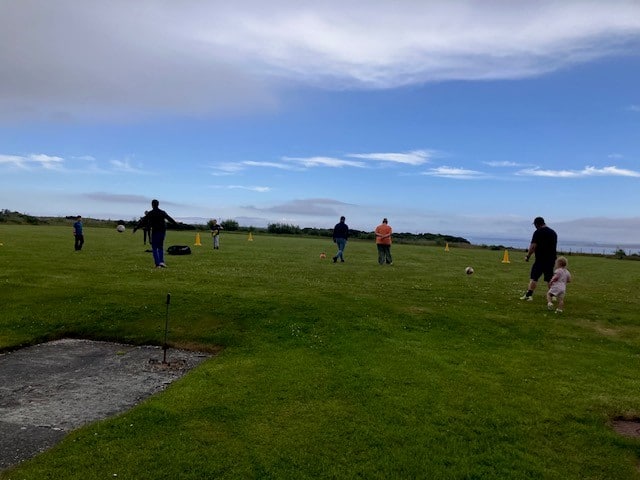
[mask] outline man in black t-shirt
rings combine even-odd
[[[557,233],[545,224],[545,220],[541,217],[536,217],[533,223],[536,229],[532,237],[525,260],[529,261],[531,255],[535,254],[535,260],[531,268],[530,275],[530,279],[527,292],[521,298],[521,300],[532,301],[532,296],[536,288],[538,281],[541,275],[547,283],[551,280],[557,253]]]

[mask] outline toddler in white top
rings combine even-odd
[[[549,283],[549,288],[547,295],[548,309],[551,310],[554,308],[553,301],[557,298],[558,306],[554,313],[562,313],[564,308],[564,300],[566,291],[567,283],[571,282],[571,274],[566,268],[568,263],[566,258],[561,256],[557,258],[554,268],[554,274]]]

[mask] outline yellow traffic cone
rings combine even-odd
[[[445,251],[448,252],[449,250],[449,248],[448,241],[445,246]]]
[[[506,250],[505,249],[503,258],[502,263],[510,263],[509,257],[508,250]]]
[[[195,244],[193,245],[197,246],[201,246],[202,245],[201,242],[200,234],[198,233],[196,233]]]
[[[252,232],[249,232],[248,239],[248,241],[253,241]]]

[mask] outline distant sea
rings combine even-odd
[[[593,242],[586,242],[574,241],[564,242],[560,241],[558,245],[558,251],[566,253],[603,254],[612,254],[621,249],[628,255],[635,254],[640,254],[640,244],[616,244]],[[466,237],[473,245],[502,246],[506,248],[526,250],[529,245],[529,239],[490,238],[486,237]]]

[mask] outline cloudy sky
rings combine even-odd
[[[640,1],[554,1],[282,0],[262,1],[170,0],[0,0],[0,208],[36,215],[82,215],[86,217],[132,219],[139,217],[155,197],[173,217],[188,222],[234,219],[246,227],[281,222],[306,227],[332,227],[343,214],[352,228],[371,231],[385,215],[396,231],[442,233],[474,238],[530,238],[534,216],[543,215],[565,240],[640,244]]]

